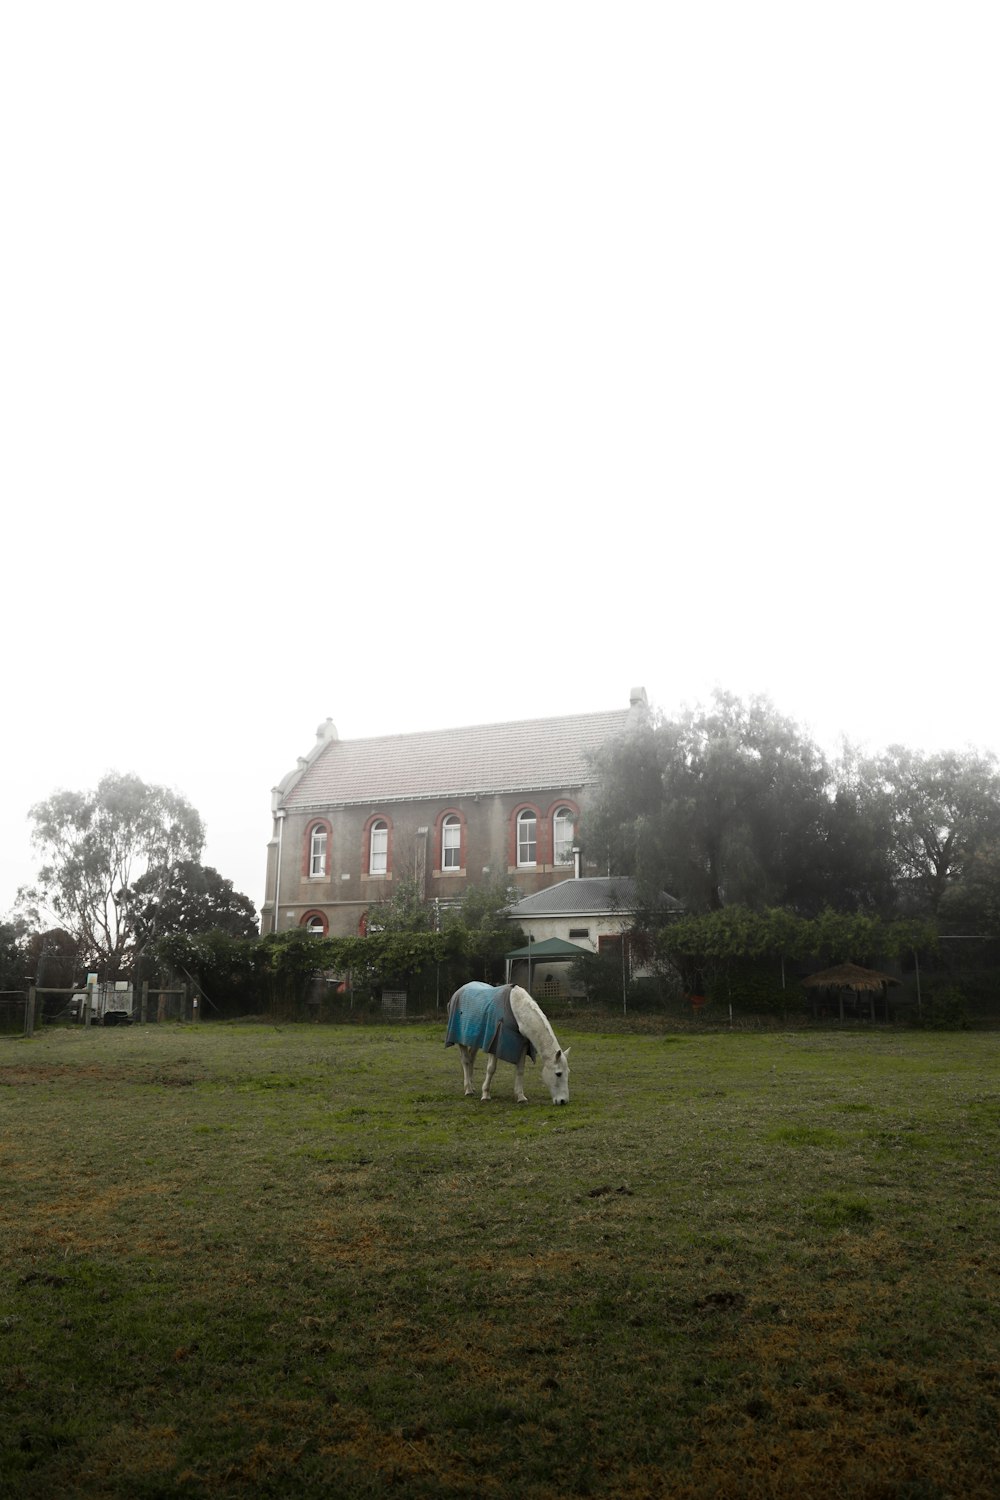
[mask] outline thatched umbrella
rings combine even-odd
[[[844,989],[872,993],[872,1017],[874,1021],[874,993],[886,991],[889,985],[899,985],[902,981],[890,975],[851,963],[844,963],[808,976],[801,982],[807,987],[840,992],[840,1020],[844,1019],[842,993]]]

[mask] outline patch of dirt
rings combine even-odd
[[[695,1308],[700,1311],[718,1311],[741,1310],[746,1306],[747,1300],[743,1293],[731,1290],[719,1290],[708,1294],[694,1302]]]
[[[75,1066],[64,1064],[40,1064],[32,1067],[10,1067],[0,1072],[0,1086],[26,1086],[42,1084],[65,1078],[105,1081],[122,1081],[121,1068],[95,1065]]]

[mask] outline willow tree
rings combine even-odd
[[[613,873],[635,875],[651,904],[660,890],[679,897],[691,911],[713,911],[733,903],[787,906],[814,911],[830,899],[827,851],[832,806],[831,771],[821,751],[793,722],[779,714],[767,698],[755,697],[746,703],[720,690],[708,706],[688,710],[673,719],[655,718],[610,744],[598,759],[601,778],[597,810],[588,835],[588,857],[607,863]]]

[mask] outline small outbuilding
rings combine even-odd
[[[638,889],[632,878],[619,876],[585,877],[575,876],[519,900],[508,910],[507,917],[530,937],[532,973],[536,962],[555,966],[545,970],[542,993],[566,992],[568,964],[574,959],[593,954],[620,954],[623,971],[634,975],[642,971],[633,963],[633,941],[637,911],[642,907]],[[658,904],[664,921],[684,910],[679,902],[663,893]],[[513,955],[514,961],[527,959],[526,948]],[[560,954],[548,946],[555,941],[563,944]],[[548,949],[548,957],[543,957],[543,948]]]
[[[888,986],[900,986],[901,980],[888,974],[847,962],[805,977],[802,982],[805,987],[819,991],[825,991],[838,996],[840,1022],[845,1020],[844,992],[853,993],[855,1008],[862,994],[869,996],[871,1021],[876,1019],[876,995],[882,995],[885,1000],[885,1019],[889,1021]]]

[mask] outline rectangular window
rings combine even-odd
[[[442,869],[460,869],[461,835],[461,825],[457,819],[450,819],[445,822],[443,829],[442,848]]]
[[[372,830],[371,841],[370,871],[371,875],[384,875],[387,870],[387,858],[388,830],[386,826],[377,826]]]
[[[567,809],[561,809],[555,816],[553,823],[553,857],[556,864],[573,864],[574,830],[572,817]]]
[[[536,864],[536,819],[522,816],[518,821],[518,838],[517,861],[518,866],[532,866]]]
[[[327,836],[326,829],[317,828],[313,830],[311,840],[310,863],[310,875],[314,877],[326,875],[326,856]]]

